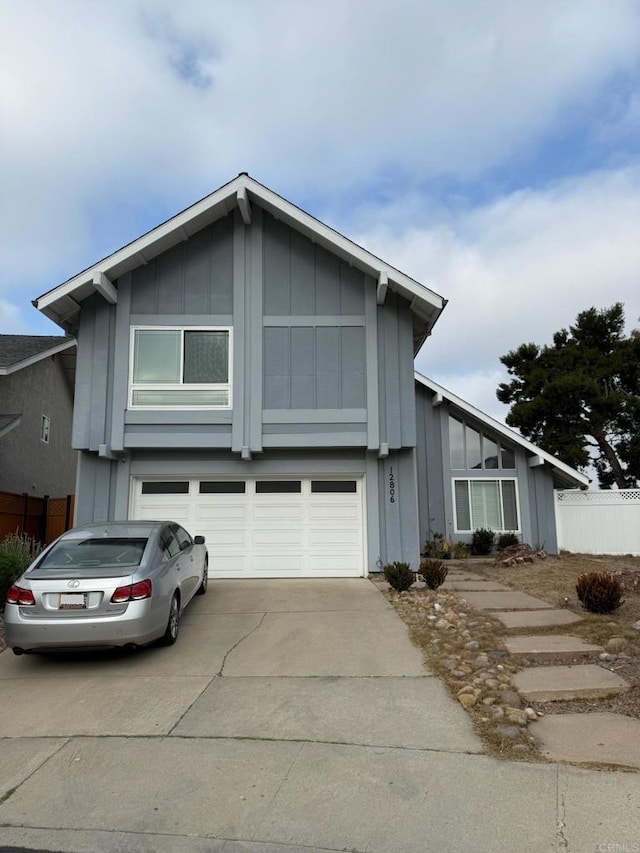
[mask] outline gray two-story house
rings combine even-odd
[[[446,474],[450,449],[444,431],[451,421],[424,414],[455,407],[455,399],[415,381],[414,360],[445,306],[445,300],[243,173],[211,195],[36,300],[35,305],[79,341],[72,445],[78,450],[77,521],[135,518],[173,518],[206,538],[214,577],[301,577],[363,576],[393,559],[417,564],[421,540],[433,529],[470,539],[472,515],[462,520],[463,490]],[[502,484],[497,487],[509,507],[498,522],[526,536],[541,505],[552,515],[553,481],[560,471],[563,484],[582,485],[584,478],[549,457],[538,456],[545,471],[539,501],[523,500],[530,470],[521,451],[519,468],[498,468],[500,475],[520,482],[515,494]],[[553,518],[544,520],[547,542],[555,541]],[[512,433],[508,445],[514,450],[523,441]]]

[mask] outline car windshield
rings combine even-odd
[[[48,552],[38,564],[37,569],[98,568],[130,568],[139,566],[148,540],[144,538],[133,538],[99,537],[101,538],[63,539]]]

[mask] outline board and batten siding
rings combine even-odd
[[[359,454],[361,474],[366,478],[367,555],[370,572],[389,560],[404,559],[417,566],[416,414],[413,372],[413,320],[408,301],[389,290],[383,306],[376,303],[376,281],[252,205],[252,223],[246,226],[237,210],[117,280],[118,302],[113,306],[97,295],[84,302],[81,317],[73,443],[81,451],[78,475],[78,521],[128,517],[132,466],[149,453],[163,472],[170,458],[185,459],[193,471],[226,461],[242,468],[248,476],[263,461],[293,459],[302,475],[306,466],[324,458],[326,470],[340,471],[340,453]],[[232,328],[232,408],[225,410],[171,411],[127,408],[131,325],[228,326]],[[390,474],[396,478],[397,494],[389,496]]]
[[[83,303],[78,340],[78,367],[73,440],[74,448],[96,452],[103,445],[116,452],[145,447],[226,448],[238,453],[246,449],[252,453],[274,446],[300,447],[327,446],[333,430],[332,446],[402,449],[416,446],[416,418],[413,385],[413,332],[409,302],[389,291],[384,305],[377,306],[375,281],[255,207],[251,226],[245,226],[237,210],[118,279],[118,304],[111,305],[97,295]],[[128,410],[129,333],[132,325],[230,326],[233,330],[232,365],[232,410],[185,411]]]
[[[518,507],[521,530],[519,534],[520,539],[535,547],[542,547],[550,553],[557,553],[557,542],[554,515],[554,487],[552,473],[549,464],[529,466],[530,455],[518,444],[509,445],[515,452],[515,469],[488,469],[452,470],[450,461],[449,414],[458,417],[475,429],[495,440],[504,442],[487,424],[455,410],[446,398],[438,400],[432,391],[417,382],[416,389],[417,446],[416,450],[420,539],[421,545],[436,532],[444,534],[452,540],[470,543],[472,534],[455,533],[454,499],[452,482],[454,478],[515,478],[517,485]]]

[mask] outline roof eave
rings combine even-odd
[[[228,214],[239,204],[245,220],[250,213],[250,204],[253,199],[271,215],[284,222],[316,243],[376,279],[383,276],[388,283],[388,289],[397,292],[409,302],[414,312],[427,320],[427,328],[424,337],[429,334],[447,302],[443,297],[396,269],[247,175],[243,173],[216,191],[70,279],[38,297],[33,302],[34,306],[57,324],[66,329],[73,327],[74,319],[80,309],[80,303],[95,291],[94,282],[97,276],[106,276],[111,282],[136,267],[146,263],[173,246],[188,239],[207,225]]]
[[[532,455],[541,457],[546,464],[550,465],[554,480],[563,480],[572,485],[564,487],[572,487],[587,488],[590,483],[589,477],[572,468],[527,440],[513,430],[470,404],[432,380],[415,371],[414,375],[416,380],[425,387],[447,399],[459,409],[479,420],[487,423],[496,431],[523,448]]]
[[[62,352],[76,345],[76,340],[72,338],[62,342],[60,344],[37,353],[19,361],[11,364],[4,367],[0,367],[0,375],[8,375],[19,371],[47,358]]]

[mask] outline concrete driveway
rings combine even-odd
[[[0,656],[0,849],[151,853],[311,853],[315,850],[345,850],[378,853],[441,851],[506,851],[607,850],[606,844],[640,844],[640,775],[603,773],[569,767],[501,762],[485,756],[464,711],[447,696],[440,682],[424,670],[419,653],[409,642],[405,627],[379,591],[367,580],[285,581],[223,581],[212,583],[206,597],[195,600],[184,615],[178,645],[167,649],[149,649],[131,656],[109,655],[83,659]]]

